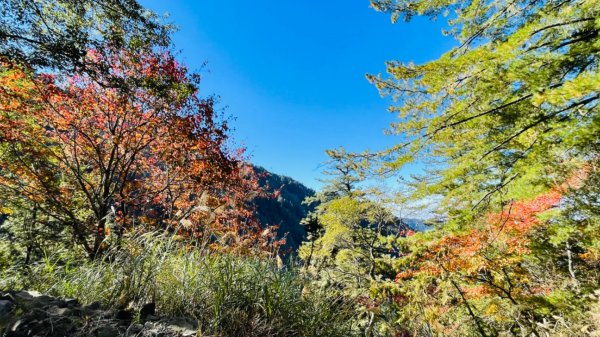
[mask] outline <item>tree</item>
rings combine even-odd
[[[363,161],[359,158],[349,157],[343,149],[327,151],[331,159],[327,162],[324,174],[330,177],[322,190],[313,197],[307,198],[305,202],[314,204],[316,209],[305,218],[304,223],[309,233],[309,241],[304,243],[299,250],[299,257],[303,260],[305,273],[311,276],[316,283],[327,286],[354,302],[360,319],[359,326],[366,337],[389,332],[384,316],[381,303],[370,296],[370,289],[376,289],[378,284],[393,281],[395,274],[390,264],[393,250],[390,244],[398,236],[406,235],[406,225],[391,212],[381,194],[364,186]]]
[[[598,76],[599,52],[599,1],[518,1],[508,2],[486,1],[415,1],[372,0],[373,7],[392,14],[394,20],[400,18],[409,19],[415,15],[436,17],[449,16],[450,33],[461,44],[436,60],[422,65],[394,61],[387,64],[388,77],[368,75],[369,79],[385,94],[391,95],[402,103],[389,109],[399,115],[400,121],[392,126],[392,131],[408,140],[380,153],[386,158],[381,170],[395,170],[420,153],[432,155],[439,162],[421,185],[421,190],[445,195],[448,203],[460,208],[506,203],[509,199],[531,197],[568,176],[585,162],[598,157],[589,154],[589,145],[598,143],[599,127],[598,109],[600,81]]]
[[[85,73],[60,79],[50,75],[37,75],[26,68],[4,60],[0,80],[0,157],[0,186],[3,204],[9,203],[16,208],[30,207],[40,214],[34,221],[67,229],[92,258],[101,253],[111,228],[118,236],[125,229],[143,225],[174,229],[191,237],[229,237],[222,245],[233,247],[261,245],[260,237],[255,237],[258,227],[247,204],[247,194],[256,193],[258,187],[250,169],[244,165],[239,154],[227,149],[228,125],[214,112],[212,99],[203,99],[198,96],[198,76],[190,75],[167,50],[155,53],[127,51],[108,45],[100,50],[90,50],[85,57],[93,62],[111,65],[107,78],[144,79],[144,86],[113,87],[103,85],[105,76],[93,77]]]
[[[402,258],[396,266],[400,271],[397,276],[396,302],[406,330],[415,335],[426,326],[426,330],[449,336],[477,335],[492,336],[503,332],[535,334],[544,330],[535,325],[536,316],[543,312],[557,309],[543,299],[550,298],[553,291],[561,292],[560,285],[562,281],[558,275],[544,276],[544,270],[530,262],[537,253],[532,251],[531,234],[545,226],[538,216],[558,206],[561,196],[557,190],[528,201],[516,202],[505,212],[489,214],[469,230],[452,233],[436,231],[432,233],[414,235],[409,242],[401,243]],[[468,318],[468,323],[461,326],[456,323]],[[565,315],[557,311],[555,315]]]
[[[0,57],[11,59],[12,62],[26,65],[34,69],[50,69],[71,73],[84,70],[90,74],[102,72],[106,75],[107,69],[91,63],[89,59],[85,57],[89,49],[99,49],[108,44],[123,48],[137,49],[168,46],[170,42],[170,28],[160,23],[155,14],[142,8],[136,0],[80,0],[76,1],[60,0],[0,0],[0,10],[3,14],[0,20]]]
[[[402,336],[586,335],[591,319],[587,314],[593,304],[586,296],[593,297],[598,284],[599,247],[598,166],[600,78],[598,73],[600,33],[598,19],[600,8],[598,1],[472,1],[372,0],[372,7],[392,14],[393,20],[421,15],[439,18],[448,16],[449,34],[455,37],[459,45],[436,60],[420,65],[394,61],[387,64],[388,76],[367,76],[384,93],[401,102],[390,107],[391,112],[398,113],[399,121],[393,124],[390,132],[402,136],[403,142],[381,152],[360,155],[385,174],[398,172],[406,162],[417,160],[431,161],[433,168],[413,182],[416,197],[442,195],[447,222],[434,230],[399,239],[393,244],[400,254],[392,264],[398,273],[395,282],[381,285],[372,297],[382,302],[392,300],[400,327],[396,332]]]

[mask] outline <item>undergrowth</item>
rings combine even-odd
[[[3,271],[0,287],[4,288],[36,290],[53,296],[75,298],[84,303],[99,302],[109,308],[138,308],[147,303],[154,302],[159,313],[166,316],[183,316],[197,318],[201,334],[228,336],[352,336],[352,312],[351,304],[318,288],[311,289],[308,281],[303,279],[293,266],[281,266],[271,259],[238,256],[210,252],[185,245],[164,234],[146,233],[124,240],[119,247],[113,249],[97,260],[70,259],[56,255],[46,257],[43,262],[25,268],[16,266]]]

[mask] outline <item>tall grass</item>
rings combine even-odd
[[[281,267],[274,261],[256,257],[241,257],[191,248],[163,235],[146,233],[124,241],[120,248],[109,251],[100,261],[66,261],[48,256],[45,262],[31,268],[26,277],[20,280],[23,287],[56,296],[77,298],[84,303],[99,302],[109,307],[139,307],[145,303],[154,302],[160,314],[170,316],[184,316],[197,319],[202,334],[229,336],[351,336],[352,309],[348,303],[319,289],[309,289],[309,285],[293,267]]]

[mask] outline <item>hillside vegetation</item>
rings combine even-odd
[[[306,230],[301,224],[302,220],[306,217],[312,208],[310,205],[303,203],[305,199],[313,196],[315,192],[311,189],[289,177],[279,175],[269,172],[264,169],[259,167],[255,167],[255,171],[258,176],[259,185],[265,189],[268,195],[256,198],[253,202],[256,208],[256,215],[260,223],[266,226],[278,226],[277,235],[279,239],[285,237],[286,241],[285,247],[295,251],[306,238]]]

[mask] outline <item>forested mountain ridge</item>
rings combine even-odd
[[[300,223],[303,218],[309,213],[311,206],[303,203],[306,198],[314,195],[315,191],[307,187],[301,183],[289,177],[272,173],[259,166],[255,166],[254,169],[258,176],[259,185],[267,191],[270,195],[265,197],[259,197],[252,200],[256,207],[256,216],[263,227],[278,225],[277,235],[280,239],[285,236],[286,240],[286,246],[294,250],[298,248],[306,236],[306,230]]]
[[[307,198],[313,197],[317,192],[288,176],[276,174],[258,166],[254,166],[254,170],[258,177],[258,184],[267,192],[268,196],[258,197],[253,200],[253,204],[256,206],[255,215],[263,227],[278,226],[277,238],[286,238],[286,247],[296,251],[307,238],[306,228],[301,223],[318,204],[318,202],[305,202]],[[409,230],[416,231],[424,231],[430,228],[422,219],[393,217],[392,223],[389,227],[390,233],[398,234]]]

